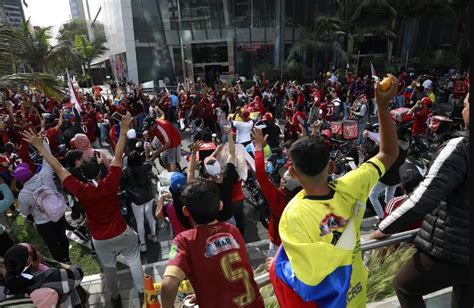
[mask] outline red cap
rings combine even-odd
[[[262,118],[263,121],[268,121],[272,119],[273,118],[271,113],[269,112],[268,112],[264,114]]]
[[[432,104],[432,100],[428,97],[424,97],[421,99],[421,103],[425,105],[427,105],[427,106]]]

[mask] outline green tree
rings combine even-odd
[[[316,17],[313,23],[310,27],[300,27],[301,36],[291,47],[287,61],[290,67],[294,66],[293,60],[299,57],[304,57],[308,54],[312,54],[312,74],[313,78],[316,77],[317,63],[317,56],[319,51],[331,52],[329,51],[339,52],[346,60],[347,57],[345,52],[340,43],[340,36],[344,34],[341,30],[341,22],[339,19],[331,17]]]
[[[91,84],[91,65],[93,60],[104,54],[108,50],[105,46],[106,42],[106,38],[103,24],[97,23],[93,26],[94,41],[91,42],[88,38],[87,24],[85,20],[73,20],[62,25],[58,33],[57,40],[63,44],[69,46],[68,51],[70,55],[64,53],[64,61],[60,63],[63,67],[63,70],[68,69],[73,73],[78,75],[82,73],[84,78],[88,80],[90,86]]]
[[[45,73],[18,73],[18,59],[17,55],[24,53],[23,49],[26,45],[24,41],[23,33],[17,29],[6,25],[0,25],[0,90],[4,90],[8,88],[13,88],[21,85],[28,84],[40,89],[45,93],[50,94],[56,93],[57,94],[63,92],[63,85],[61,81],[52,75]]]
[[[33,27],[29,19],[21,23],[19,33],[20,39],[18,49],[15,54],[22,64],[27,66],[31,72],[48,72],[48,65],[56,56],[59,51],[64,48],[64,45],[59,43],[53,47],[50,43],[52,38],[51,33],[51,27]]]

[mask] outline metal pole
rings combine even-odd
[[[182,36],[181,29],[182,29],[181,24],[181,15],[180,4],[180,0],[177,0],[178,14],[178,30],[180,46],[181,53],[181,57],[183,76],[183,80],[186,91],[190,90],[189,89],[187,80],[186,75],[186,68],[184,52]]]
[[[406,60],[405,65],[406,63],[405,68],[405,70],[408,70],[408,63],[409,55],[409,51],[407,48]]]
[[[88,17],[88,20],[86,21],[88,33],[88,37],[90,42],[94,42],[95,41],[95,37],[92,28],[92,26],[90,12],[88,0],[85,0],[87,13]]]

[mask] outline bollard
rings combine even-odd
[[[145,275],[144,279],[145,299],[145,307],[148,308],[161,308],[161,307],[158,294],[159,292],[154,286],[153,280],[152,276],[148,275]]]

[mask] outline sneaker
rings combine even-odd
[[[86,241],[90,240],[87,234],[87,229],[83,226],[81,226],[77,228],[72,232],[77,236],[81,239],[81,240]]]
[[[91,256],[95,257],[96,256],[96,252],[94,248],[92,251],[91,249]]]
[[[158,243],[159,240],[158,239],[156,235],[149,234],[148,236],[148,240],[149,240],[154,243]]]
[[[111,297],[112,307],[117,308],[122,308],[122,302],[120,294],[119,294],[114,298],[115,297]]]
[[[140,244],[140,252],[146,252],[147,250],[146,244],[145,243],[141,243],[143,244]]]

